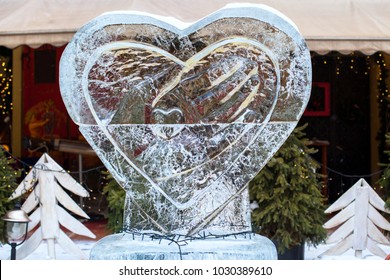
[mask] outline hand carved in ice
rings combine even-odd
[[[204,49],[184,62],[161,49],[146,44],[115,42],[107,45],[94,54],[87,65],[85,70],[83,83],[88,85],[87,101],[90,97],[90,107],[97,122],[103,124],[209,124],[239,122],[244,123],[261,123],[267,119],[276,100],[279,82],[279,72],[278,66],[269,50],[257,42],[237,37],[232,39],[223,40]]]
[[[141,16],[143,24],[131,24],[132,16],[137,22],[139,16],[126,15],[130,22],[124,23],[120,29],[113,28],[123,20],[122,15],[110,14],[95,25],[86,26],[68,46],[61,61],[61,89],[65,103],[73,119],[80,124],[80,130],[116,179],[127,191],[125,222],[127,227],[133,229],[194,234],[202,230],[220,231],[224,233],[250,230],[249,204],[245,185],[262,167],[292,131],[307,102],[310,86],[310,56],[298,32],[280,18],[276,25],[280,30],[268,22],[246,17],[249,11],[233,9],[229,12],[240,16],[216,18],[215,14],[197,27],[180,30],[147,16]],[[234,26],[246,26],[245,34]],[[291,31],[296,38],[290,39]],[[137,29],[143,34],[134,34]],[[269,12],[261,10],[260,14]]]

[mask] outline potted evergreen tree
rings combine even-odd
[[[104,171],[102,174],[106,176],[107,183],[103,189],[103,195],[107,195],[108,207],[109,211],[108,212],[108,220],[107,227],[111,232],[116,233],[123,231],[123,215],[125,199],[126,194],[124,189],[120,186],[108,171]]]
[[[308,146],[308,139],[304,138],[306,125],[295,129],[287,140],[269,162],[249,184],[249,190],[251,203],[259,206],[251,212],[254,229],[258,228],[257,232],[269,238],[274,241],[278,249],[279,259],[304,259],[304,242],[310,242],[315,246],[325,240],[327,234],[323,226],[326,217],[324,213],[325,208],[323,196],[321,192],[322,185],[320,173],[315,172],[320,165],[310,156],[316,151]],[[296,251],[297,256],[293,258],[289,250]]]

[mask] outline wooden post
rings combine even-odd
[[[355,251],[355,256],[361,258],[363,250],[366,248],[366,241],[368,232],[367,227],[368,229],[367,220],[368,214],[369,196],[368,187],[363,184],[363,180],[360,180],[360,187],[358,184],[355,189],[355,213],[354,234],[354,238],[353,247]]]

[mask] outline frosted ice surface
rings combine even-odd
[[[96,18],[80,29],[65,49],[60,65],[60,84],[62,96],[71,117],[79,126],[81,132],[114,177],[126,191],[125,217],[124,224],[128,231],[151,231],[163,234],[180,234],[191,236],[201,233],[228,234],[251,230],[247,184],[259,171],[282,144],[296,125],[308,101],[311,81],[310,54],[301,35],[290,21],[271,10],[258,5],[246,6],[225,8],[183,29],[150,15],[127,12],[108,13]]]
[[[268,239],[262,236],[255,234],[242,234],[221,238],[214,238],[190,240],[181,239],[174,238],[176,240],[160,238],[158,236],[146,235],[136,235],[119,233],[105,237],[99,241],[90,251],[90,259],[95,260],[193,260],[271,260],[277,258],[277,253],[274,244]]]

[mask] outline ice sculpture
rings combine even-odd
[[[78,31],[63,53],[60,65],[60,84],[62,96],[71,117],[113,176],[126,190],[125,218],[124,223],[127,232],[156,233],[160,235],[199,236],[236,234],[251,231],[250,215],[247,184],[259,171],[282,144],[296,125],[308,101],[311,81],[311,68],[310,55],[304,40],[293,23],[277,11],[262,5],[233,5],[218,11],[183,29],[157,16],[133,12],[108,13],[94,19]]]

